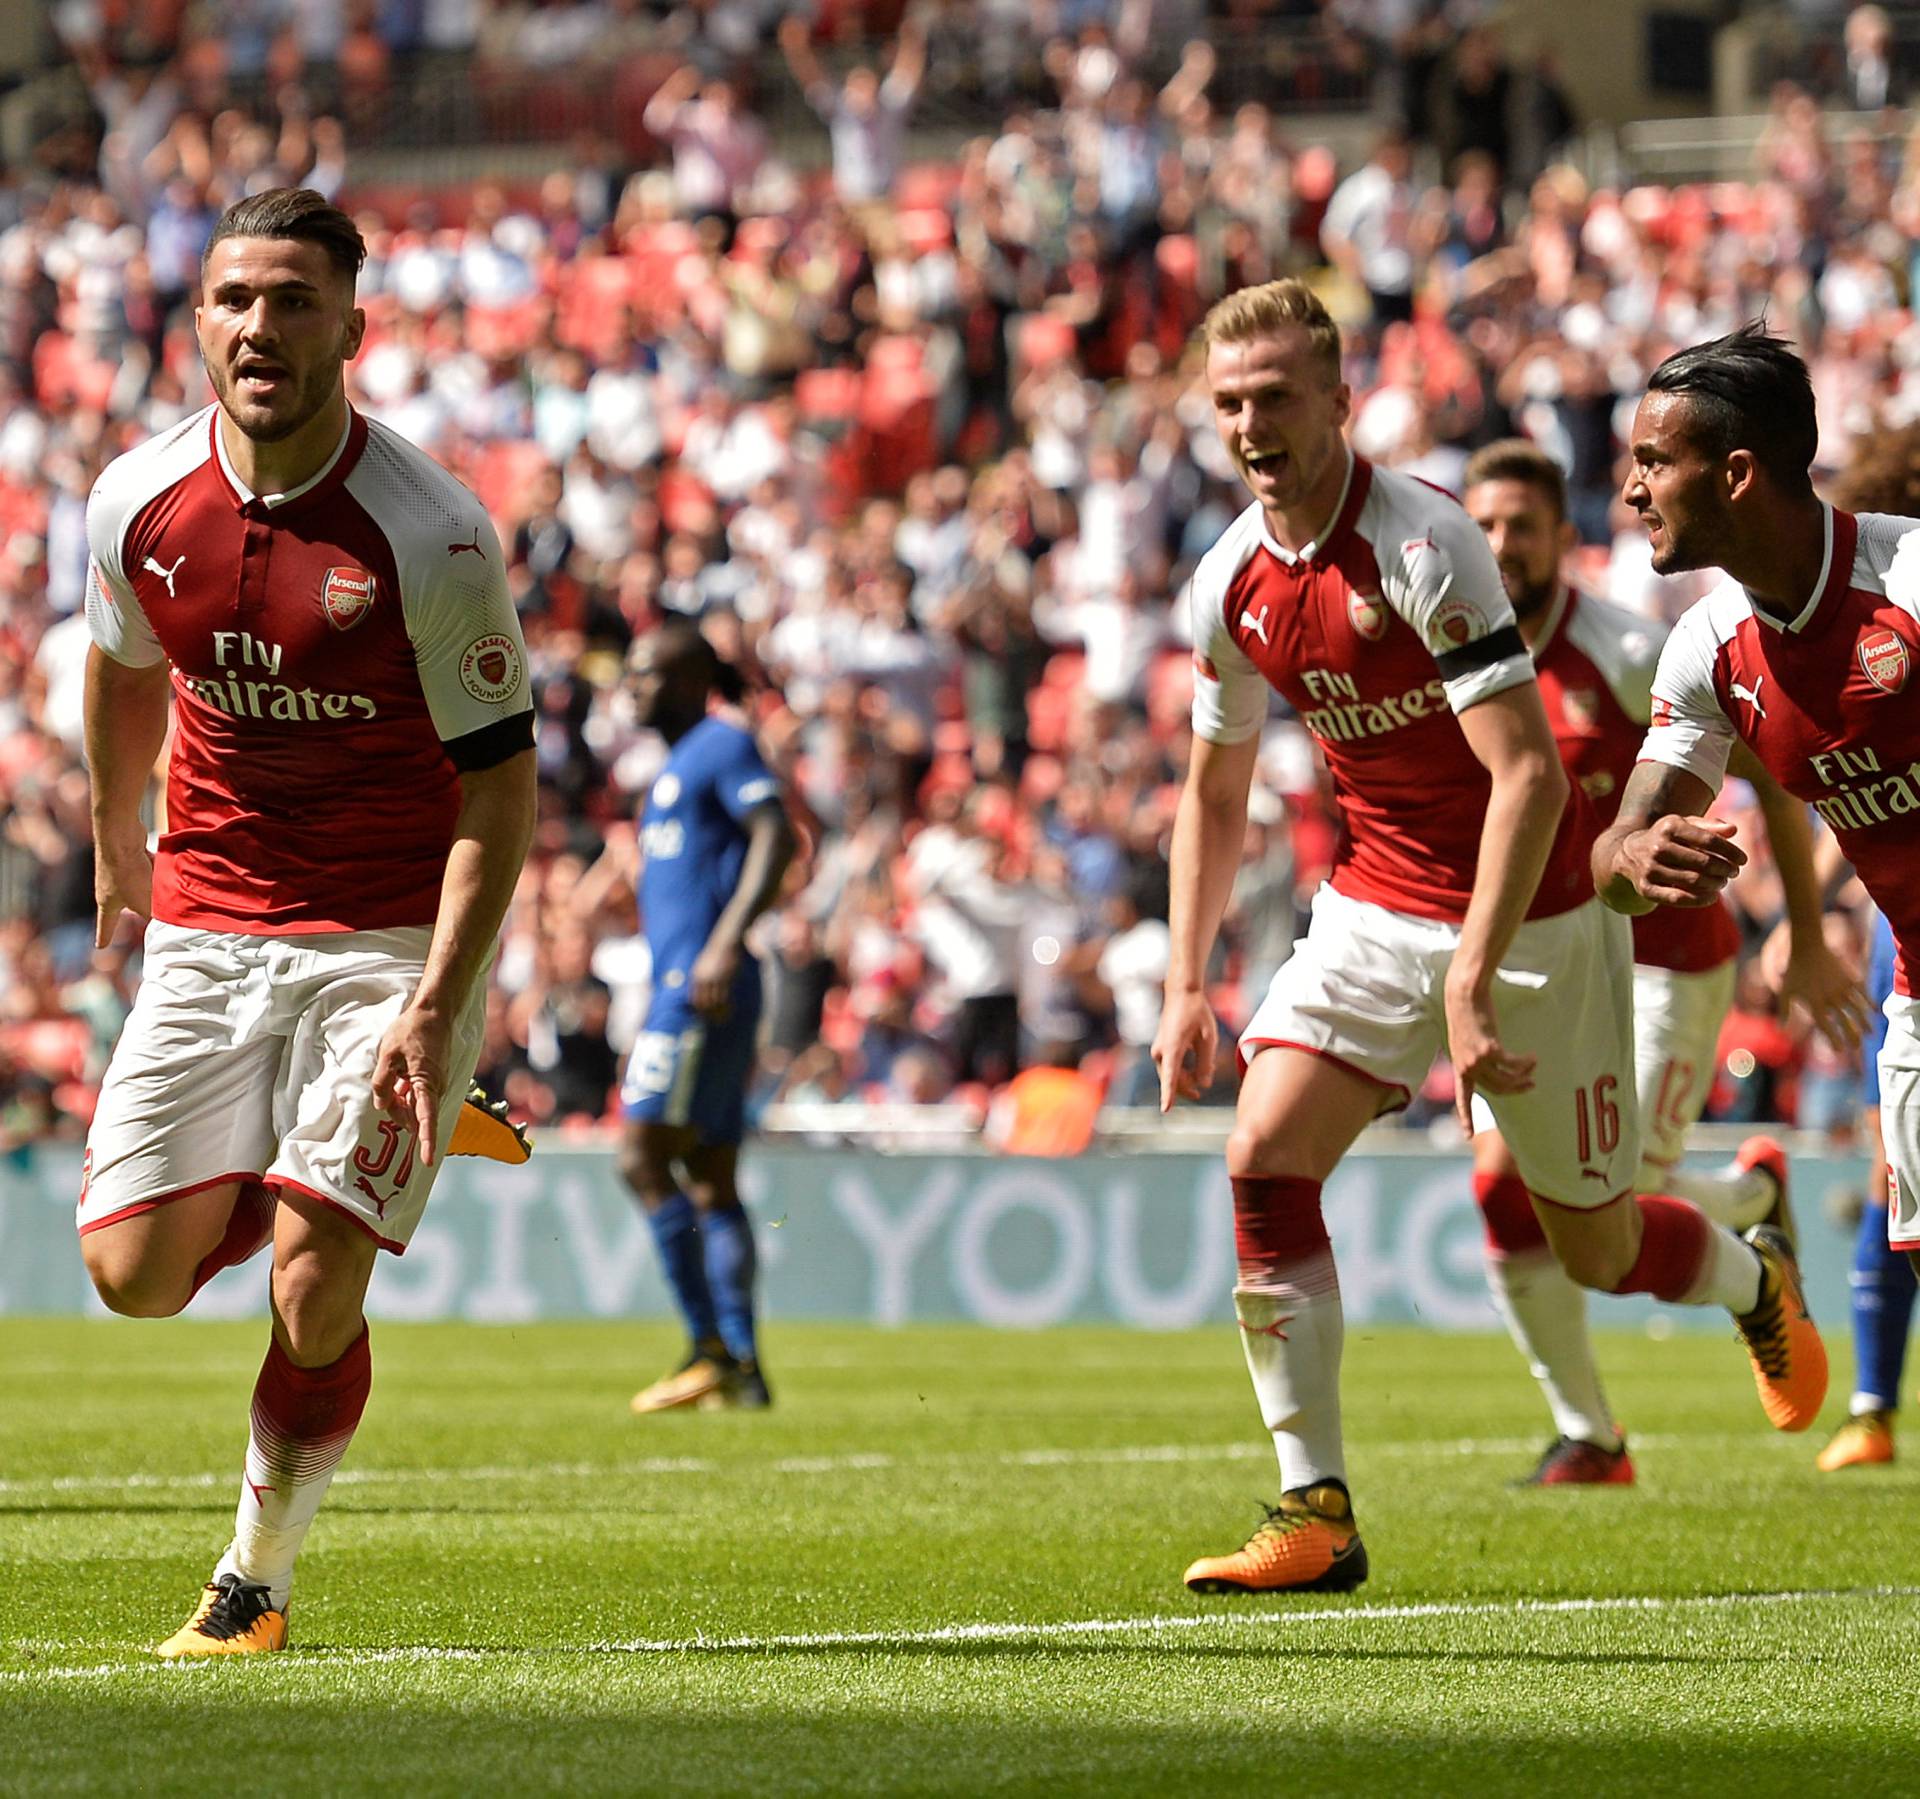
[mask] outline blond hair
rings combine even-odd
[[[1203,350],[1221,344],[1241,344],[1297,325],[1306,332],[1312,354],[1322,363],[1334,381],[1341,379],[1341,340],[1339,328],[1314,290],[1300,279],[1286,278],[1236,290],[1216,302],[1205,316],[1199,336]]]

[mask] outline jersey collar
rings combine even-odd
[[[210,409],[209,426],[215,459],[236,505],[241,508],[256,503],[271,511],[313,495],[337,475],[343,478],[358,458],[358,449],[365,443],[366,425],[360,415],[350,405],[346,424],[333,450],[321,468],[299,486],[282,493],[256,496],[239,477],[230,460],[220,428],[220,409],[217,404]],[[346,456],[350,445],[354,447],[353,458]]]
[[[1308,563],[1323,555],[1351,527],[1370,488],[1372,467],[1343,444],[1346,463],[1340,495],[1326,527],[1297,552],[1285,548],[1276,541],[1268,527],[1264,510],[1260,514],[1260,534],[1265,547],[1288,567]]]
[[[1549,603],[1546,618],[1531,647],[1531,655],[1536,662],[1544,657],[1572,610],[1574,595],[1570,585],[1563,578],[1558,584],[1553,598]]]
[[[1750,590],[1741,588],[1753,613],[1767,627],[1799,636],[1810,628],[1829,599],[1849,586],[1858,530],[1854,517],[1822,502],[1824,536],[1823,561],[1810,598],[1793,619],[1783,622],[1772,615],[1755,600]]]

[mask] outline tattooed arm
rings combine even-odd
[[[1709,783],[1688,771],[1659,762],[1643,761],[1632,771],[1615,824],[1597,839],[1591,856],[1595,887],[1604,903],[1616,911],[1640,915],[1661,904],[1696,908],[1710,906],[1747,858],[1732,840],[1733,824],[1704,815],[1714,795]]]

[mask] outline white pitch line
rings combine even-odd
[[[1025,1623],[968,1623],[926,1629],[798,1633],[757,1636],[609,1641],[577,1647],[395,1645],[386,1648],[293,1650],[275,1669],[366,1667],[405,1663],[745,1654],[775,1651],[935,1648],[952,1643],[1019,1643],[1140,1636],[1152,1638],[1201,1629],[1277,1634],[1290,1627],[1326,1623],[1358,1624],[1486,1617],[1520,1618],[1758,1607],[1837,1602],[1920,1600],[1920,1585],[1885,1586],[1669,1596],[1590,1596],[1550,1600],[1462,1601],[1193,1614]],[[0,1685],[107,1679],[130,1675],[179,1675],[211,1664],[144,1661],[0,1671]]]
[[[534,1463],[446,1468],[346,1468],[334,1475],[334,1487],[473,1483],[527,1480],[595,1480],[748,1473],[755,1475],[810,1475],[978,1464],[1014,1467],[1051,1467],[1265,1461],[1274,1453],[1268,1445],[1252,1441],[1217,1445],[1141,1445],[1104,1448],[1045,1448],[984,1454],[960,1453],[902,1458],[881,1451],[833,1456],[791,1456],[761,1464],[692,1457],[649,1458],[613,1463]],[[173,1475],[139,1474],[0,1479],[0,1494],[26,1497],[74,1492],[185,1492],[232,1487],[238,1473],[227,1470]],[[1361,1460],[1528,1455],[1539,1449],[1537,1436],[1488,1439],[1460,1438],[1380,1444],[1361,1451]],[[1635,1450],[1711,1446],[1772,1441],[1755,1434],[1635,1435]]]

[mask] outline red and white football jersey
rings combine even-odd
[[[1542,696],[1566,770],[1588,800],[1597,834],[1613,823],[1627,779],[1639,757],[1651,715],[1651,688],[1666,628],[1661,624],[1561,584],[1532,648]],[[1634,959],[1637,964],[1684,973],[1703,973],[1732,959],[1739,950],[1739,930],[1724,902],[1703,909],[1660,907],[1633,920]]]
[[[1263,727],[1270,687],[1286,697],[1323,752],[1336,787],[1341,830],[1330,884],[1344,894],[1412,915],[1459,921],[1470,902],[1491,782],[1454,718],[1459,711],[1536,678],[1491,554],[1480,531],[1453,499],[1419,480],[1352,457],[1344,495],[1325,537],[1294,555],[1271,539],[1259,504],[1250,505],[1200,563],[1191,586],[1196,672],[1193,722],[1196,735],[1219,744],[1243,741]],[[1578,796],[1563,814],[1529,917],[1554,916],[1593,897],[1586,853],[1595,831]]]
[[[169,924],[266,936],[432,924],[459,802],[457,768],[491,766],[531,741],[526,655],[495,534],[478,499],[420,450],[354,413],[330,462],[299,490],[256,498],[232,472],[212,407],[116,459],[98,478],[86,515],[93,563],[86,612],[95,645],[129,667],[170,663],[175,736],[167,777],[167,820],[155,863],[154,916]]]
[[[1660,658],[1643,758],[1687,770],[1717,789],[1737,736],[1785,788],[1813,807],[1830,828],[1892,927],[1898,948],[1895,990],[1909,996],[1920,964],[1920,686],[1912,683],[1920,647],[1920,520],[1825,509],[1826,558],[1813,594],[1793,620],[1779,624],[1755,607],[1741,584],[1726,580],[1682,616]]]

